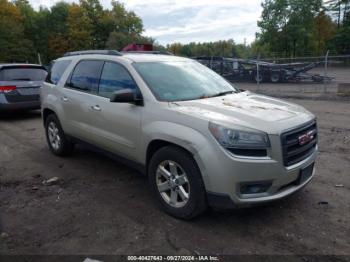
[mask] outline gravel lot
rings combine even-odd
[[[350,255],[350,108],[349,101],[329,101],[289,100],[306,107],[318,116],[320,152],[317,164],[317,175],[308,187],[287,199],[261,207],[221,212],[209,211],[195,220],[188,222],[174,219],[160,211],[150,195],[146,178],[130,168],[80,146],[70,158],[58,158],[49,153],[44,136],[44,132],[39,112],[13,115],[0,119],[0,232],[0,254],[174,254],[307,254]],[[43,181],[53,177],[60,177],[59,183],[51,186],[43,185]]]

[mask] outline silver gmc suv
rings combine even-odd
[[[70,154],[76,142],[84,142],[116,156],[148,175],[150,187],[161,207],[170,214],[179,218],[189,219],[203,212],[208,205],[217,208],[231,208],[263,203],[283,198],[301,189],[312,179],[317,151],[317,130],[315,116],[300,106],[277,99],[240,90],[211,70],[197,62],[190,59],[169,55],[150,53],[120,53],[116,51],[99,50],[68,53],[55,61],[41,90],[42,114],[49,148],[55,155],[62,156]]]

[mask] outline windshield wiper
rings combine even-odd
[[[212,97],[217,97],[226,95],[234,93],[236,93],[236,91],[232,90],[228,91],[221,92],[211,96]]]

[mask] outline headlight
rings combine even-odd
[[[270,143],[268,137],[266,133],[254,131],[250,131],[249,129],[245,130],[237,130],[231,129],[209,122],[209,129],[212,134],[221,145],[226,148],[247,149],[265,149],[269,147]]]

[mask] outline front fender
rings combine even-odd
[[[143,131],[145,138],[143,151],[141,155],[144,156],[144,163],[146,163],[146,158],[148,145],[154,140],[162,140],[171,143],[175,144],[185,149],[190,152],[193,156],[202,174],[204,180],[207,181],[204,177],[206,172],[205,171],[205,166],[199,156],[200,151],[210,147],[208,140],[203,134],[196,130],[190,127],[170,122],[162,121],[157,121],[144,126]]]

